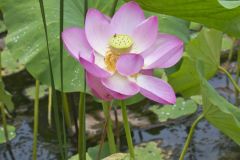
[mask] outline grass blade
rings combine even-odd
[[[84,69],[84,92],[82,92],[80,93],[79,110],[79,115],[78,113],[79,118],[79,122],[78,139],[78,148],[79,160],[86,160],[86,128],[85,124],[86,110],[85,96],[86,88],[86,74]],[[85,20],[88,8],[88,0],[84,0],[84,23],[85,21]]]
[[[59,143],[61,158],[61,159],[65,159],[65,156],[63,150],[63,146],[61,130],[60,119],[59,113],[58,104],[57,96],[55,88],[54,79],[53,75],[52,66],[51,58],[49,46],[48,34],[46,21],[44,5],[43,0],[39,0],[39,3],[41,11],[42,18],[44,29],[45,36],[46,40],[47,51],[49,64],[50,75],[51,79],[52,95],[52,101],[54,114],[55,124],[56,122],[57,135]]]
[[[67,145],[66,128],[65,119],[65,115],[69,113],[65,113],[66,109],[68,106],[65,105],[68,103],[65,103],[65,99],[63,89],[63,80],[64,82],[63,77],[63,43],[61,37],[61,33],[63,32],[64,20],[64,0],[60,0],[60,16],[59,14],[60,18],[59,20],[60,22],[59,35],[60,39],[59,37],[60,51],[60,74],[61,92],[62,112],[61,111],[63,119],[62,123],[63,133],[63,146],[65,146],[64,149],[65,155],[67,155]]]

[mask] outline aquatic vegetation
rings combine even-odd
[[[108,0],[50,0],[46,1],[16,0],[1,0],[0,5],[0,107],[1,111],[0,138],[1,143],[0,159],[8,157],[12,159],[56,159],[87,160],[93,159],[114,160],[177,159],[182,160],[190,157],[199,158],[199,152],[205,158],[222,159],[226,157],[237,160],[238,153],[233,156],[228,153],[240,150],[240,111],[239,107],[240,101],[239,93],[240,59],[239,43],[240,31],[240,2],[221,0],[212,1],[190,0]],[[18,131],[22,123],[27,123],[28,132]],[[47,151],[54,150],[54,156],[43,155]],[[215,149],[202,151],[199,147],[206,146]],[[223,150],[221,144],[229,144]],[[24,133],[28,140],[21,137]],[[189,147],[195,151],[189,153]],[[24,143],[24,148],[17,142]],[[49,146],[42,150],[44,144]],[[31,87],[35,81],[35,89]],[[98,105],[103,105],[101,110]]]
[[[143,11],[140,8],[136,2],[130,2],[125,4],[116,12],[114,16],[110,19],[95,9],[89,9],[86,16],[85,29],[75,28],[69,28],[65,29],[62,35],[64,43],[69,53],[83,65],[87,72],[87,82],[93,93],[98,97],[105,100],[120,99],[124,99],[134,95],[139,92],[150,99],[160,103],[169,104],[175,103],[176,100],[174,90],[165,82],[151,76],[151,70],[155,68],[165,68],[170,67],[177,63],[183,54],[183,42],[176,37],[171,35],[158,33],[158,21],[156,15],[145,19]],[[144,72],[150,72],[150,75],[144,74]]]

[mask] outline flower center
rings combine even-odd
[[[123,34],[116,34],[110,38],[109,43],[109,49],[106,54],[105,58],[104,58],[107,70],[112,71],[110,72],[115,72],[116,70],[116,63],[118,59],[121,54],[128,53],[130,51],[133,44],[133,41],[131,37],[127,35]]]
[[[110,47],[114,50],[117,50],[115,51],[120,53],[120,54],[124,52],[126,52],[130,50],[133,44],[133,41],[131,37],[127,35],[123,34],[116,34],[110,38],[109,43]]]

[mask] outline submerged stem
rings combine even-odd
[[[116,150],[116,145],[113,132],[112,127],[112,121],[110,115],[110,106],[109,102],[102,101],[102,105],[106,121],[107,125],[107,134],[109,146],[110,152],[111,154],[116,153],[117,149]]]
[[[130,154],[130,159],[133,160],[135,159],[134,149],[132,140],[130,127],[129,124],[127,115],[127,111],[126,106],[124,101],[121,101],[121,108],[122,112],[123,120],[125,131],[126,136],[127,140],[127,142]]]
[[[204,116],[202,113],[193,123],[190,129],[190,131],[188,135],[187,139],[185,143],[179,159],[180,160],[184,160],[184,157],[187,151],[189,145],[191,141],[195,128],[198,123]]]
[[[224,72],[228,77],[232,83],[235,89],[239,92],[240,92],[240,88],[231,75],[226,69],[220,66],[218,66],[218,69]]]
[[[33,142],[33,160],[37,160],[37,142],[38,130],[38,126],[39,114],[38,116],[39,108],[39,82],[40,81],[36,80],[35,85],[35,92],[34,107],[34,127]]]

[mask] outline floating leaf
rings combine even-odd
[[[15,130],[16,130],[14,126],[10,125],[7,125],[8,136],[9,140],[12,140],[16,135]],[[5,136],[4,129],[1,125],[0,130],[0,144],[3,143],[7,142],[6,141]]]
[[[74,155],[67,160],[79,160],[79,155],[77,154],[75,155]],[[88,154],[87,152],[86,155],[86,160],[93,160]]]
[[[96,146],[88,148],[88,151],[86,155],[87,159],[88,160],[93,160],[97,159],[97,157],[99,149],[99,145]],[[102,149],[101,153],[100,158],[103,158],[109,155],[110,152],[109,151],[108,143],[105,142],[102,147]],[[77,154],[73,156],[69,159],[67,160],[79,160],[79,158],[78,154]]]
[[[125,159],[128,154],[124,153],[114,153],[116,154],[112,154],[112,155],[105,158],[102,160],[121,160]]]
[[[192,100],[186,100],[186,101],[182,98],[177,98],[176,104],[172,105],[165,105],[162,107],[158,105],[153,105],[155,106],[150,107],[150,110],[154,112],[157,115],[160,122],[164,122],[170,119],[175,119],[195,113],[197,111],[197,107],[196,103]]]
[[[3,104],[7,107],[8,111],[12,112],[14,108],[14,105],[12,101],[12,97],[10,93],[6,91],[5,92],[5,87],[3,82],[0,78],[0,99],[2,103],[5,103]]]
[[[99,150],[100,145],[96,145],[98,146],[88,148],[88,151],[87,151],[89,155],[91,158],[92,159],[94,160],[98,158],[97,157]],[[102,147],[100,158],[103,158],[109,155],[110,154],[109,147],[108,143],[106,142],[105,142]]]
[[[232,9],[237,7],[240,6],[240,0],[218,0],[219,3],[224,7],[228,9]]]
[[[139,147],[135,147],[134,151],[135,153],[135,159],[138,160],[163,160],[162,154],[160,148],[158,148],[156,143],[154,142],[150,142],[148,143],[143,146]],[[127,157],[122,160],[129,160],[129,154]]]
[[[214,89],[207,81],[202,75],[202,71],[200,74],[201,81],[201,85],[203,101],[203,112],[206,119],[213,125],[221,131],[232,139],[238,144],[240,145],[240,135],[239,137],[240,129],[240,109],[233,105],[227,101],[214,90]],[[198,67],[200,71],[204,69]]]
[[[19,63],[16,59],[14,59],[8,49],[4,49],[4,50],[1,54],[2,58],[1,56],[2,64],[2,74],[3,76],[7,76],[21,71],[26,67],[24,65]]]
[[[226,51],[231,49],[233,46],[234,40],[230,37],[226,35],[223,36],[222,45],[222,51]]]
[[[193,101],[199,105],[200,105],[204,104],[202,102],[202,96],[200,95],[195,95],[190,97]]]
[[[169,15],[178,17],[186,20],[195,22],[203,24],[207,26],[208,27],[217,29],[227,33],[233,36],[235,36],[240,37],[240,7],[239,7],[232,9],[227,9],[220,4],[217,0],[135,0],[145,9],[154,12]],[[230,4],[229,0],[227,4]]]
[[[160,14],[158,14],[151,12],[146,12],[148,11],[144,12],[148,15],[154,15],[158,16],[159,28],[159,32],[161,32],[175,35],[177,36],[185,42],[188,42],[190,38],[189,26],[190,24],[189,22],[172,16]]]
[[[5,32],[6,31],[6,27],[2,20],[0,20],[0,33]]]
[[[169,80],[169,82],[173,87],[175,91],[180,93],[184,96],[187,97],[198,94],[200,90],[200,81],[195,65],[196,65],[196,61],[199,60],[203,61],[205,70],[206,70],[205,77],[208,79],[215,75],[216,72],[220,63],[220,55],[222,39],[222,33],[218,31],[214,30],[203,29],[196,38],[190,41],[186,46],[186,53],[184,54],[182,63],[180,69],[176,72],[168,76]]]
[[[28,97],[29,99],[34,100],[35,96],[35,91],[36,87],[34,86],[33,86],[26,88],[24,91],[24,95]],[[40,85],[39,88],[39,99],[42,98],[48,94],[48,86],[44,85]]]

